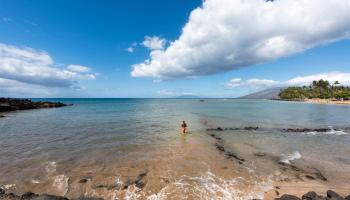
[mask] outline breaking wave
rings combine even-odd
[[[329,128],[330,130],[326,132],[319,132],[313,131],[305,133],[308,135],[346,135],[350,133],[348,133],[343,130],[334,129],[332,126],[329,126]]]

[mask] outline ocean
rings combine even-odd
[[[21,194],[27,191],[63,195],[72,198],[83,196],[111,199],[243,199],[264,198],[286,192],[299,194],[311,190],[324,192],[327,188],[343,193],[350,190],[350,105],[325,105],[265,100],[221,99],[150,99],[33,99],[38,100],[58,101],[75,105],[59,108],[21,111],[5,113],[6,117],[0,119],[0,186],[12,192]],[[188,134],[184,135],[179,134],[180,126],[184,119],[188,125]]]

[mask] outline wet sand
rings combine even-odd
[[[349,190],[350,186],[345,184],[340,187],[333,188],[328,182],[315,178],[317,180],[308,180],[303,177],[306,173],[302,168],[290,167],[295,165],[281,165],[280,170],[271,175],[259,175],[252,166],[253,161],[233,156],[226,150],[219,149],[218,144],[225,148],[223,140],[218,134],[209,133],[202,135],[190,134],[185,136],[179,135],[176,141],[168,148],[159,149],[159,153],[154,155],[152,159],[148,158],[144,160],[128,158],[124,162],[112,163],[108,165],[100,165],[93,161],[82,163],[71,168],[68,174],[59,171],[69,171],[58,167],[56,163],[46,163],[45,169],[48,174],[45,178],[17,184],[7,190],[19,194],[29,191],[40,194],[45,193],[65,196],[69,198],[78,198],[82,196],[100,198],[109,200],[118,199],[273,199],[284,194],[289,194],[300,196],[309,191],[315,191],[322,194],[330,188],[345,196]],[[274,158],[265,157],[269,162],[274,163]]]

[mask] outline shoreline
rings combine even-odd
[[[274,101],[279,101],[294,102],[301,103],[318,104],[335,105],[350,105],[350,100],[342,100],[344,101],[339,100],[325,99],[311,99],[295,100],[277,99],[270,99]]]

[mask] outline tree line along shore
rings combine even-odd
[[[309,86],[304,86],[298,87],[294,86],[283,89],[280,91],[279,96],[280,100],[295,101],[301,101],[313,103],[318,103],[341,104],[350,104],[350,87],[344,86],[340,82],[336,81],[331,84],[328,80],[319,79],[321,80],[316,80],[312,82]]]

